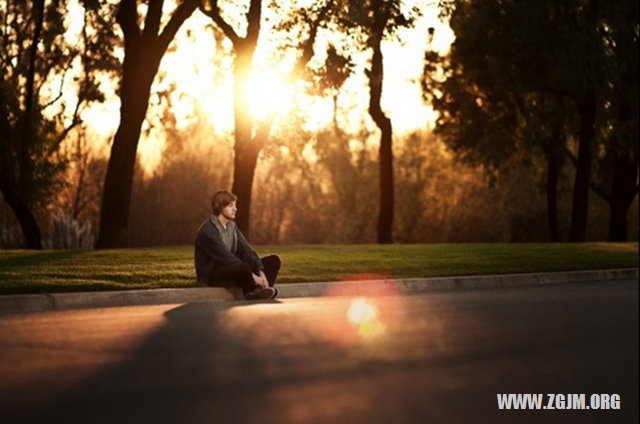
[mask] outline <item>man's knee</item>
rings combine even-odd
[[[262,262],[265,268],[271,268],[276,270],[277,271],[281,268],[282,262],[279,256],[274,254],[275,255],[270,255],[263,258],[262,257]]]

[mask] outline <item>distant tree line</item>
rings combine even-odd
[[[375,134],[335,132],[333,127],[317,133],[306,133],[300,129],[276,126],[270,140],[264,147],[256,170],[255,191],[251,218],[254,243],[261,244],[329,243],[375,243],[377,239],[377,146],[364,140],[376,140]],[[395,163],[396,217],[393,230],[395,240],[402,243],[447,242],[540,242],[549,240],[544,185],[535,183],[540,169],[533,164],[519,167],[508,174],[489,179],[483,166],[461,163],[444,144],[427,131],[395,139]],[[230,187],[232,176],[232,163],[226,159],[233,152],[233,143],[221,137],[211,142],[212,129],[203,117],[191,127],[175,131],[169,128],[162,161],[151,175],[138,163],[134,173],[130,218],[131,245],[138,246],[177,245],[191,244],[197,228],[210,212],[210,194],[216,187]],[[48,222],[59,211],[73,211],[74,198],[81,198],[77,220],[97,227],[106,158],[91,158],[83,185],[78,184],[80,171],[72,166],[68,169],[69,182],[50,206],[50,212],[40,217],[41,222]],[[604,240],[607,236],[608,207],[605,201],[595,197],[590,206],[586,240]],[[571,173],[567,169],[567,177],[558,186],[558,198],[561,226],[569,225],[571,205]],[[637,200],[629,211],[629,219],[634,219],[638,212]],[[629,238],[637,241],[637,224],[629,229]],[[171,128],[176,122],[165,118],[164,123]],[[44,225],[45,239],[52,227]],[[315,151],[312,157],[302,152]]]
[[[2,194],[0,243],[38,249],[48,234],[48,224],[59,208],[76,221],[91,222],[99,247],[188,243],[200,220],[208,214],[207,196],[217,187],[232,187],[240,197],[239,225],[259,243],[510,241],[607,239],[615,242],[637,237],[637,219],[628,224],[628,216],[637,217],[638,169],[638,7],[637,2],[581,0],[438,1],[440,9],[457,38],[447,55],[440,55],[426,45],[423,93],[439,114],[434,133],[398,138],[381,106],[384,60],[380,43],[397,36],[399,27],[411,27],[427,3],[409,9],[399,0],[326,0],[289,12],[273,30],[289,32],[299,41],[291,44],[297,60],[292,73],[306,82],[308,91],[334,98],[334,124],[311,135],[298,123],[279,125],[274,115],[259,122],[250,117],[240,93],[260,38],[264,36],[263,9],[277,5],[257,0],[246,0],[244,33],[221,12],[221,4],[236,8],[238,2],[183,0],[167,11],[162,0],[151,0],[141,9],[137,0],[81,1],[82,25],[72,34],[66,3],[43,0],[24,2],[10,0],[0,5],[2,32],[0,51],[0,190]],[[196,12],[209,16],[220,38],[230,39],[234,57],[235,103],[233,144],[215,139],[201,121],[188,130],[178,130],[171,119],[164,120],[167,141],[161,164],[152,176],[143,173],[137,161],[137,148],[161,60],[183,23]],[[369,117],[377,129],[350,134],[338,126],[338,92],[353,72],[352,57],[363,52],[372,55],[366,74],[369,92]],[[119,80],[120,123],[107,158],[96,156],[88,147],[87,123],[81,120],[83,107],[106,100],[99,81],[108,78]],[[344,35],[320,53],[315,40],[321,30]],[[608,208],[607,235],[601,235],[602,214]],[[326,59],[309,67],[318,52]],[[200,141],[197,149],[185,139]]]
[[[453,0],[447,1],[444,10],[457,37],[446,57],[427,51],[423,85],[426,98],[440,114],[435,131],[456,154],[471,163],[483,164],[490,174],[505,173],[525,163],[535,164],[546,177],[547,212],[551,241],[563,240],[558,207],[558,183],[567,176],[570,165],[573,178],[571,217],[568,232],[568,241],[585,241],[590,191],[596,193],[610,205],[608,241],[627,240],[627,214],[639,191],[638,178],[638,3],[625,1],[571,0],[560,1],[508,0],[500,2]]]

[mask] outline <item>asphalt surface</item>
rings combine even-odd
[[[362,298],[336,288],[330,297],[284,299],[276,302],[213,302],[58,311],[0,316],[0,416],[3,422],[90,423],[227,423],[361,423],[604,422],[638,423],[638,280],[632,279],[524,287],[446,291],[403,295],[390,291]],[[592,394],[620,395],[620,410],[498,410],[498,393],[586,394],[586,406]]]

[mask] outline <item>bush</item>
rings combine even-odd
[[[88,221],[82,226],[72,217],[61,212],[52,218],[51,241],[51,247],[54,249],[76,249],[89,250],[93,249],[94,243],[94,237],[91,231],[91,225]]]

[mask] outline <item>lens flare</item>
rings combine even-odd
[[[379,312],[376,306],[365,298],[357,298],[352,300],[347,314],[349,321],[355,324],[361,324],[364,322],[378,319]]]
[[[376,351],[392,338],[397,321],[402,316],[397,312],[402,309],[402,296],[395,281],[386,276],[373,274],[358,274],[350,276],[345,280],[332,283],[325,291],[323,296],[327,299],[332,299],[332,304],[338,305],[341,310],[336,319],[326,321],[323,327],[323,331],[330,342],[343,346],[362,346],[363,341],[367,347]]]
[[[351,301],[347,314],[348,320],[357,327],[359,335],[366,339],[370,339],[378,337],[384,334],[386,329],[384,324],[379,318],[380,314],[377,305],[371,301],[365,298],[356,298]]]

